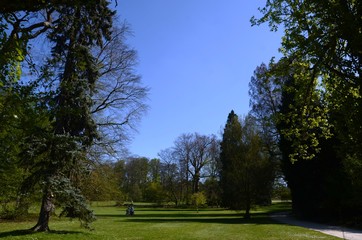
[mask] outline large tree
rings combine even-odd
[[[109,39],[113,13],[108,7],[109,1],[98,0],[84,4],[54,5],[46,4],[45,8],[33,9],[18,9],[25,11],[1,12],[0,16],[2,37],[0,69],[3,77],[0,86],[5,87],[20,79],[21,62],[30,56],[30,40],[40,36],[48,42],[51,49],[51,55],[46,62],[39,63],[44,66],[40,70],[35,67],[33,60],[29,57],[30,71],[39,70],[38,78],[28,77],[23,84],[33,84],[37,88],[36,92],[38,99],[35,99],[33,108],[41,108],[47,112],[46,116],[50,124],[39,129],[31,128],[26,130],[27,134],[24,139],[21,151],[21,164],[30,171],[23,185],[23,191],[28,191],[40,183],[43,191],[42,204],[38,222],[32,230],[39,231],[49,231],[49,218],[56,202],[64,208],[62,214],[72,217],[77,217],[85,223],[91,222],[94,218],[91,211],[86,207],[84,199],[79,192],[78,185],[81,174],[86,168],[86,153],[97,136],[96,126],[90,112],[92,103],[91,96],[99,74],[95,59],[91,54],[92,47],[102,45],[104,39]],[[46,38],[42,33],[48,32]]]
[[[310,217],[339,217],[345,208],[343,201],[344,197],[351,197],[348,192],[349,184],[343,171],[341,158],[337,152],[339,141],[331,133],[327,123],[333,120],[335,113],[329,110],[322,93],[318,88],[317,81],[311,86],[304,86],[305,79],[310,79],[309,74],[299,63],[286,61],[282,58],[277,64],[272,63],[267,67],[263,65],[258,67],[250,83],[250,91],[252,111],[255,117],[263,124],[267,124],[275,135],[274,141],[277,146],[278,156],[280,160],[283,176],[291,190],[293,201],[293,211],[297,214]],[[335,209],[339,209],[338,214],[331,214]]]
[[[266,6],[260,9],[263,15],[260,19],[253,19],[253,24],[260,24],[268,22],[272,29],[276,29],[281,25],[285,30],[285,35],[282,42],[282,52],[290,59],[305,63],[305,68],[314,73],[305,79],[305,85],[311,84],[317,76],[323,82],[330,104],[334,111],[339,111],[339,116],[333,124],[343,146],[340,153],[346,156],[346,168],[359,168],[360,164],[358,159],[362,159],[361,130],[359,119],[362,115],[361,105],[362,47],[361,21],[362,2],[350,0],[342,1],[320,1],[312,0],[302,1],[275,0],[267,2]],[[360,171],[350,171],[355,173]],[[352,177],[357,178],[357,175]]]
[[[81,174],[86,168],[86,153],[97,136],[96,125],[90,111],[92,104],[91,96],[99,75],[95,60],[91,52],[92,46],[103,44],[103,38],[109,39],[113,13],[108,7],[108,1],[99,1],[89,5],[69,7],[58,7],[57,11],[62,21],[49,33],[48,38],[52,44],[52,55],[47,64],[47,69],[58,68],[59,72],[52,77],[55,81],[57,90],[55,98],[51,99],[53,123],[53,129],[45,143],[47,156],[38,172],[33,173],[43,179],[43,198],[38,223],[32,229],[36,231],[47,231],[50,214],[54,208],[56,198],[63,207],[63,215],[77,217],[87,224],[94,219],[92,212],[87,208],[78,189],[79,181]]]
[[[361,205],[355,200],[361,197],[361,191],[362,181],[360,181],[362,150],[361,127],[360,120],[362,116],[361,102],[362,44],[362,36],[361,31],[362,21],[360,17],[362,9],[362,2],[350,0],[340,1],[323,1],[309,0],[303,1],[273,0],[267,2],[264,8],[260,9],[263,15],[260,19],[252,19],[254,24],[268,23],[274,31],[280,26],[284,28],[285,35],[282,42],[282,52],[289,61],[300,64],[305,74],[300,78],[301,87],[305,89],[314,85],[316,81],[321,82],[324,95],[326,102],[325,115],[316,114],[306,115],[308,120],[301,127],[307,130],[309,121],[313,124],[317,120],[329,117],[326,123],[338,139],[338,155],[342,160],[342,165],[348,175],[353,186],[352,202],[356,209],[361,209]],[[320,152],[323,139],[314,138],[310,133],[309,138],[318,141],[313,141],[307,155],[312,158],[316,156],[312,153],[314,149]],[[313,99],[312,91],[308,90],[295,102],[300,106],[307,100]],[[290,144],[297,144],[304,139],[306,134],[299,134]],[[305,109],[313,109],[316,105],[310,100]]]
[[[19,86],[33,86],[33,104],[29,109],[43,113],[32,119],[35,124],[22,125],[25,130],[19,149],[22,167],[29,173],[23,183],[22,196],[40,186],[43,190],[43,198],[38,224],[32,229],[38,231],[48,231],[49,218],[56,204],[63,208],[62,216],[77,217],[86,225],[94,219],[92,212],[88,209],[79,190],[83,183],[81,179],[100,165],[91,161],[104,160],[104,154],[117,153],[124,149],[124,139],[128,139],[127,125],[133,129],[136,122],[146,108],[144,102],[148,89],[141,85],[140,78],[135,72],[136,52],[124,42],[129,30],[125,23],[120,29],[112,28],[114,12],[109,7],[110,1],[103,0],[89,1],[20,1],[0,3],[0,52],[2,56],[0,60],[0,92],[5,94],[4,89],[12,89],[12,84],[24,79]],[[31,41],[38,38],[46,44],[41,48]],[[16,122],[24,123],[23,113]],[[23,79],[21,73],[26,68],[27,77]],[[36,55],[40,48],[43,56]]]

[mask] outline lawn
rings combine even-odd
[[[198,214],[195,209],[155,208],[147,206],[136,206],[135,216],[131,217],[125,216],[125,207],[115,207],[111,204],[105,204],[99,203],[92,206],[95,212],[98,220],[93,223],[94,230],[90,231],[80,228],[79,222],[74,220],[60,219],[54,216],[51,220],[50,228],[53,230],[48,233],[30,233],[24,230],[33,226],[37,220],[16,222],[0,222],[0,239],[27,239],[31,240],[50,239],[82,240],[83,239],[101,239],[112,240],[119,239],[130,240],[153,239],[241,239],[247,240],[274,239],[339,239],[324,234],[297,227],[277,223],[268,218],[268,213],[288,207],[284,204],[276,204],[271,207],[255,209],[252,213],[252,219],[248,220],[244,220],[238,212],[220,209],[201,209]]]

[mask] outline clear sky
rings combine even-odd
[[[129,147],[132,154],[149,158],[156,158],[161,150],[172,147],[175,139],[181,134],[197,132],[204,135],[214,134],[219,135],[226,122],[228,114],[231,110],[240,115],[248,114],[249,107],[248,84],[255,68],[263,62],[268,63],[271,57],[280,55],[278,51],[280,45],[282,33],[270,32],[268,26],[251,27],[250,19],[253,15],[260,16],[257,7],[264,7],[265,1],[252,0],[118,0],[117,10],[121,20],[125,19],[131,26],[134,36],[128,39],[129,44],[138,51],[139,64],[137,70],[142,77],[144,85],[150,87],[149,103],[150,109],[139,124],[138,131]]]

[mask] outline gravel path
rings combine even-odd
[[[293,217],[288,213],[284,212],[279,212],[281,213],[276,213],[271,215],[271,218],[279,222],[291,225],[299,226],[303,227],[337,237],[348,240],[362,240],[362,231],[350,229],[338,226],[330,226],[322,224],[298,220]]]

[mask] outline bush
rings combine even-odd
[[[205,205],[207,201],[205,194],[202,192],[198,192],[193,194],[192,193],[191,199],[192,203],[196,208],[198,213],[199,206],[200,207],[201,207]]]

